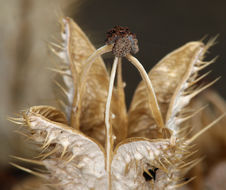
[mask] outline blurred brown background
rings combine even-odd
[[[209,1],[201,0],[181,0],[161,1],[155,0],[143,1],[121,0],[85,0],[81,1],[63,0],[0,0],[0,92],[0,185],[1,189],[9,189],[9,185],[6,181],[11,180],[11,183],[15,183],[22,174],[8,165],[8,155],[26,155],[30,151],[20,139],[17,135],[13,134],[13,125],[6,120],[7,116],[11,116],[15,113],[32,105],[48,104],[52,105],[56,104],[53,88],[53,82],[54,74],[45,68],[52,66],[56,59],[49,51],[47,45],[47,41],[55,41],[53,36],[57,36],[59,30],[58,19],[62,14],[73,17],[87,34],[96,47],[101,47],[104,43],[106,31],[116,25],[128,26],[132,32],[135,32],[139,40],[140,51],[136,56],[143,64],[146,70],[150,70],[161,58],[171,51],[189,41],[198,40],[207,35],[207,40],[219,34],[217,45],[210,50],[207,60],[219,55],[218,61],[207,69],[213,71],[208,78],[210,81],[218,76],[222,76],[221,80],[213,86],[225,99],[226,95],[226,55],[225,51],[226,43],[226,1],[222,0]],[[127,84],[126,89],[128,106],[131,100],[134,90],[140,80],[140,77],[137,71],[125,61],[123,65],[124,78]],[[107,64],[112,62],[111,55],[105,56]],[[16,178],[14,174],[18,174]]]

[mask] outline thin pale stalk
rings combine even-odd
[[[120,113],[120,117],[119,115],[121,122],[120,120],[120,125],[122,124],[124,128],[121,132],[122,132],[122,137],[125,138],[127,137],[128,129],[128,125],[127,112],[126,108],[125,99],[124,86],[122,76],[122,58],[119,58],[117,70],[117,91],[118,101],[120,104],[120,109],[121,107]],[[123,124],[122,122],[123,119]]]
[[[106,149],[107,159],[106,163],[108,176],[108,184],[109,190],[111,189],[111,162],[112,158],[111,158],[113,150],[112,151],[113,147],[112,131],[112,127],[110,121],[110,108],[112,95],[114,84],[114,83],[116,72],[117,67],[118,63],[118,59],[119,58],[115,57],[114,62],[112,68],[109,85],[109,87],[107,99],[105,112],[105,116],[106,134]]]
[[[94,61],[100,56],[104,54],[112,51],[112,47],[114,46],[111,45],[105,45],[103,46],[98,49],[85,61],[84,65],[85,67],[83,72],[81,76],[81,81],[84,85],[86,77]]]
[[[82,97],[85,90],[85,86],[88,73],[91,68],[94,61],[100,56],[108,52],[112,51],[112,45],[107,45],[103,46],[98,49],[87,59],[83,65],[84,65],[84,69],[81,75],[80,79],[81,85],[80,89],[76,91],[76,98],[73,103],[73,112],[71,120],[71,125],[75,128],[79,130],[79,123],[81,111],[81,97]],[[77,114],[74,114],[75,113]]]
[[[143,66],[142,65],[136,58],[129,54],[128,56],[127,54],[127,59],[137,68],[140,73],[142,78],[146,84],[148,92],[149,103],[151,108],[151,110],[153,117],[155,120],[158,127],[163,128],[164,128],[164,124],[162,115],[159,107],[155,93],[150,79]]]

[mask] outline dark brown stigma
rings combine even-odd
[[[139,50],[138,43],[138,41],[135,34],[129,31],[128,27],[115,26],[114,28],[107,32],[107,36],[106,43],[107,45],[114,44],[112,51],[115,56],[118,57],[124,57],[130,53],[136,54]]]

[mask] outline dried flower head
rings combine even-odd
[[[112,51],[115,56],[118,57],[124,57],[130,53],[136,54],[139,50],[138,43],[138,41],[135,34],[129,31],[128,27],[115,26],[114,28],[107,32],[107,37],[106,44],[114,44]]]
[[[67,97],[67,103],[63,103],[65,113],[50,106],[33,106],[23,113],[21,118],[10,118],[16,123],[26,126],[28,135],[31,139],[40,145],[42,151],[40,160],[17,158],[24,161],[44,166],[47,172],[41,173],[13,164],[16,166],[41,177],[48,181],[53,189],[75,190],[73,189],[123,190],[174,189],[187,183],[193,179],[184,182],[183,177],[191,168],[199,162],[199,158],[195,159],[191,156],[195,153],[192,143],[195,139],[225,116],[222,115],[192,137],[188,137],[187,132],[193,127],[182,124],[193,116],[185,116],[186,108],[192,98],[214,83],[215,81],[202,87],[196,86],[197,82],[207,75],[199,77],[198,72],[214,61],[207,62],[203,61],[204,55],[209,47],[213,44],[213,40],[205,45],[201,42],[192,42],[188,43],[169,54],[164,58],[147,74],[141,63],[129,53],[136,53],[138,49],[136,37],[127,28],[119,27],[113,28],[108,34],[106,45],[96,50],[86,36],[71,18],[62,18],[62,44],[56,46],[53,50],[63,61],[55,71],[62,75],[65,87],[59,85]],[[128,114],[126,108],[121,66],[122,57],[128,59],[139,71],[143,80],[139,85],[135,93]],[[112,51],[115,57],[110,76],[107,72],[103,61],[99,55]],[[116,88],[114,84],[115,78],[117,78]]]

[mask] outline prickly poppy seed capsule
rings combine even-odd
[[[106,33],[108,34],[107,35],[106,44],[111,45],[109,44],[114,44],[112,51],[115,56],[118,57],[124,57],[130,53],[136,54],[139,50],[138,43],[138,41],[135,34],[129,31],[128,27],[127,27],[116,26]]]

